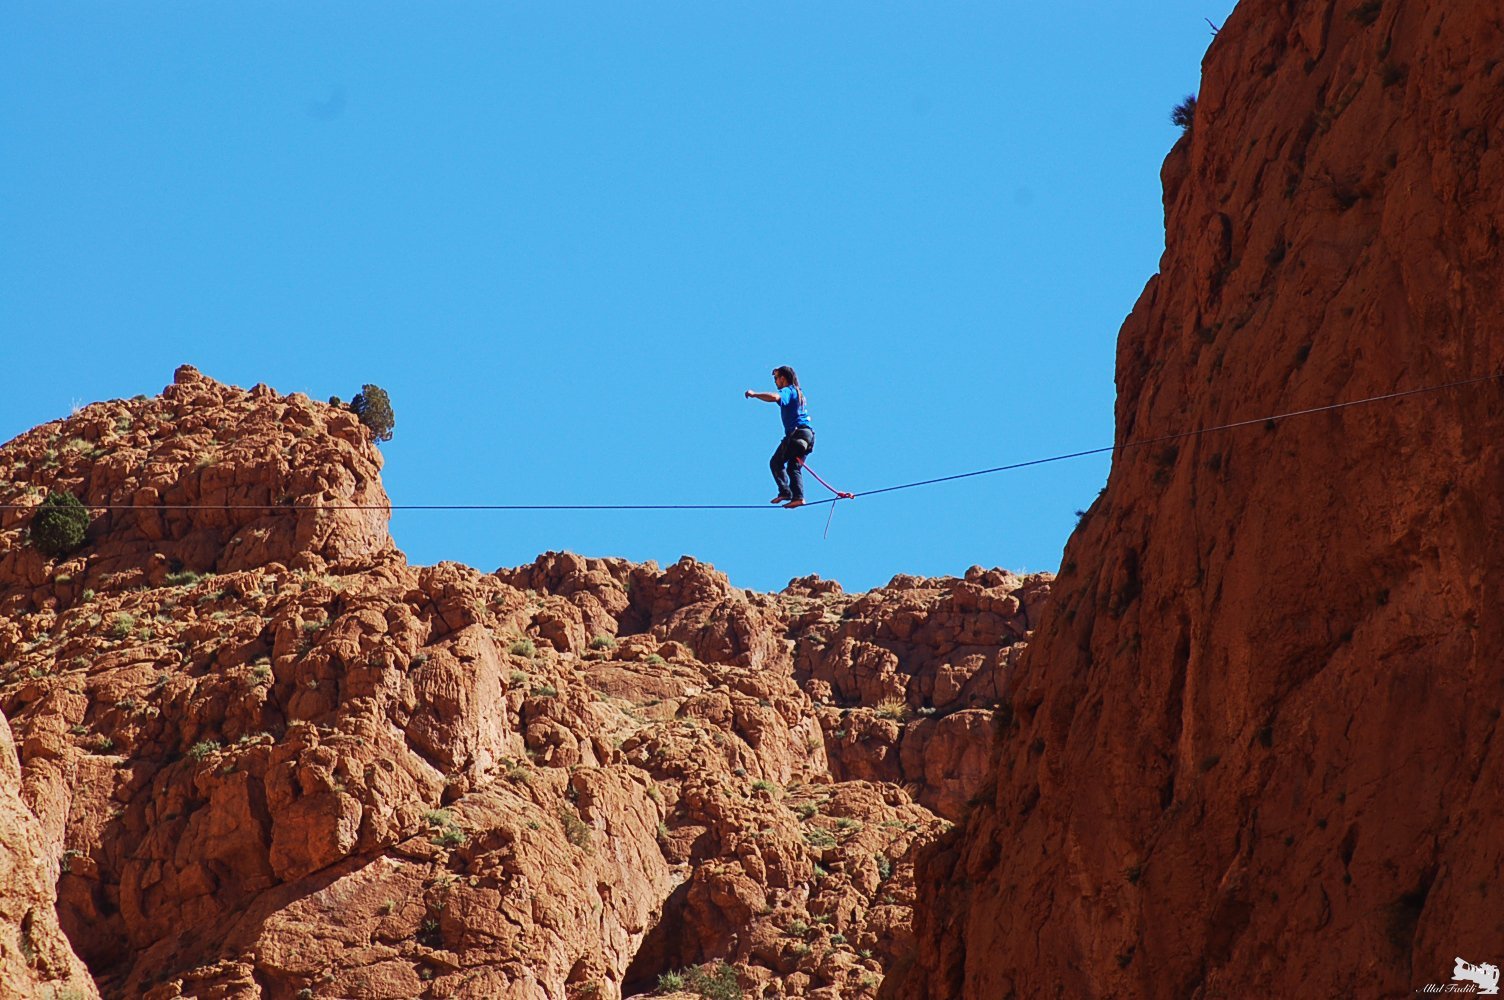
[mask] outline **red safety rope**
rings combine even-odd
[[[854,499],[854,494],[847,492],[838,491],[824,480],[811,468],[806,464],[801,456],[798,460],[802,468],[807,471],[812,475],[824,486],[833,493],[840,499]]]
[[[854,494],[837,490],[829,484],[804,462],[803,458],[799,455],[798,460],[801,468],[813,475],[822,485],[835,494],[837,499],[854,499]],[[836,505],[832,500],[830,511],[828,515],[823,537],[827,538]]]

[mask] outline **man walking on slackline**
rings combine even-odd
[[[778,403],[785,434],[770,462],[771,471],[778,488],[778,495],[769,502],[782,505],[788,510],[804,506],[801,459],[814,449],[814,433],[809,421],[805,398],[793,369],[785,364],[772,371],[777,393],[745,390],[744,398]]]

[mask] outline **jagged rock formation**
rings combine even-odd
[[[0,995],[64,1000],[98,996],[91,978],[70,947],[56,921],[54,884],[58,873],[56,853],[49,850],[49,842],[19,795],[21,777],[9,727],[0,723],[0,927]]]
[[[1002,730],[995,789],[922,863],[918,966],[884,986],[890,997],[1041,997],[1406,996],[1429,983],[1449,983],[1454,957],[1498,963],[1504,920],[1497,902],[1504,757],[1498,739],[1504,663],[1500,597],[1504,394],[1496,382],[1119,452],[1107,487],[1067,548],[1052,609],[1024,661]],[[1504,15],[1496,5],[1384,0],[1243,0],[1209,49],[1194,126],[1164,163],[1168,251],[1120,334],[1118,442],[1495,373],[1504,361],[1498,259],[1504,202]]]
[[[964,580],[903,579],[864,596],[809,578],[778,595],[749,594],[688,557],[668,568],[550,553],[529,566],[487,574],[457,564],[409,567],[385,529],[379,457],[349,412],[265,388],[234,390],[184,368],[161,397],[96,404],[0,447],[2,502],[27,506],[57,488],[100,506],[83,550],[48,560],[26,543],[27,510],[6,511],[0,523],[0,709],[15,730],[21,770],[0,766],[0,834],[28,839],[9,859],[47,875],[0,885],[0,908],[32,914],[33,954],[19,974],[68,986],[79,971],[49,921],[52,876],[60,925],[107,997],[611,998],[651,992],[665,972],[725,962],[747,996],[872,997],[893,960],[912,951],[913,855],[961,814],[983,779],[992,705],[1008,690],[1017,652],[1049,598],[1049,579],[973,569]]]

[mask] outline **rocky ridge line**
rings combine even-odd
[[[893,964],[912,951],[913,854],[964,813],[982,780],[993,705],[1009,691],[1018,654],[1049,597],[1050,579],[974,569],[963,579],[902,578],[863,596],[808,578],[775,595],[748,593],[690,558],[667,568],[551,553],[528,566],[487,574],[452,563],[412,568],[391,543],[380,512],[332,508],[383,504],[379,455],[348,411],[262,388],[236,390],[184,368],[161,397],[96,404],[0,447],[0,482],[9,502],[35,503],[51,488],[127,508],[98,516],[78,554],[49,561],[26,544],[24,512],[0,522],[0,708],[16,735],[21,777],[6,784],[35,817],[30,857],[57,876],[57,917],[105,997],[620,997],[652,992],[664,972],[727,963],[747,996],[872,997]],[[66,965],[7,964],[40,982]]]

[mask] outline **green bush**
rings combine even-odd
[[[221,745],[218,741],[210,740],[205,740],[195,744],[188,750],[188,756],[196,761],[200,761],[220,750]]]
[[[689,971],[686,977],[685,985],[687,989],[698,994],[706,1000],[740,1000],[745,996],[739,985],[735,969],[725,964],[719,964],[714,966],[702,966]]]
[[[127,612],[120,612],[112,616],[108,628],[107,635],[111,638],[119,640],[129,636],[136,626],[135,616]]]
[[[49,556],[61,555],[77,549],[83,544],[89,521],[88,509],[73,494],[52,492],[47,496],[32,519],[30,530],[31,541],[37,549]]]
[[[587,851],[591,849],[592,837],[592,829],[589,824],[568,808],[561,805],[558,810],[558,816],[565,829],[566,838],[570,843]]]
[[[659,978],[657,991],[660,995],[682,991],[693,993],[707,1000],[740,1000],[745,996],[739,985],[735,968],[721,963],[711,966],[704,966],[662,973]]]
[[[1173,108],[1170,116],[1172,124],[1181,128],[1183,132],[1188,131],[1192,128],[1197,104],[1197,95],[1189,95]]]
[[[353,398],[350,405],[351,409],[358,417],[361,423],[371,429],[378,441],[391,441],[395,420],[388,393],[376,385],[364,384],[361,392]]]

